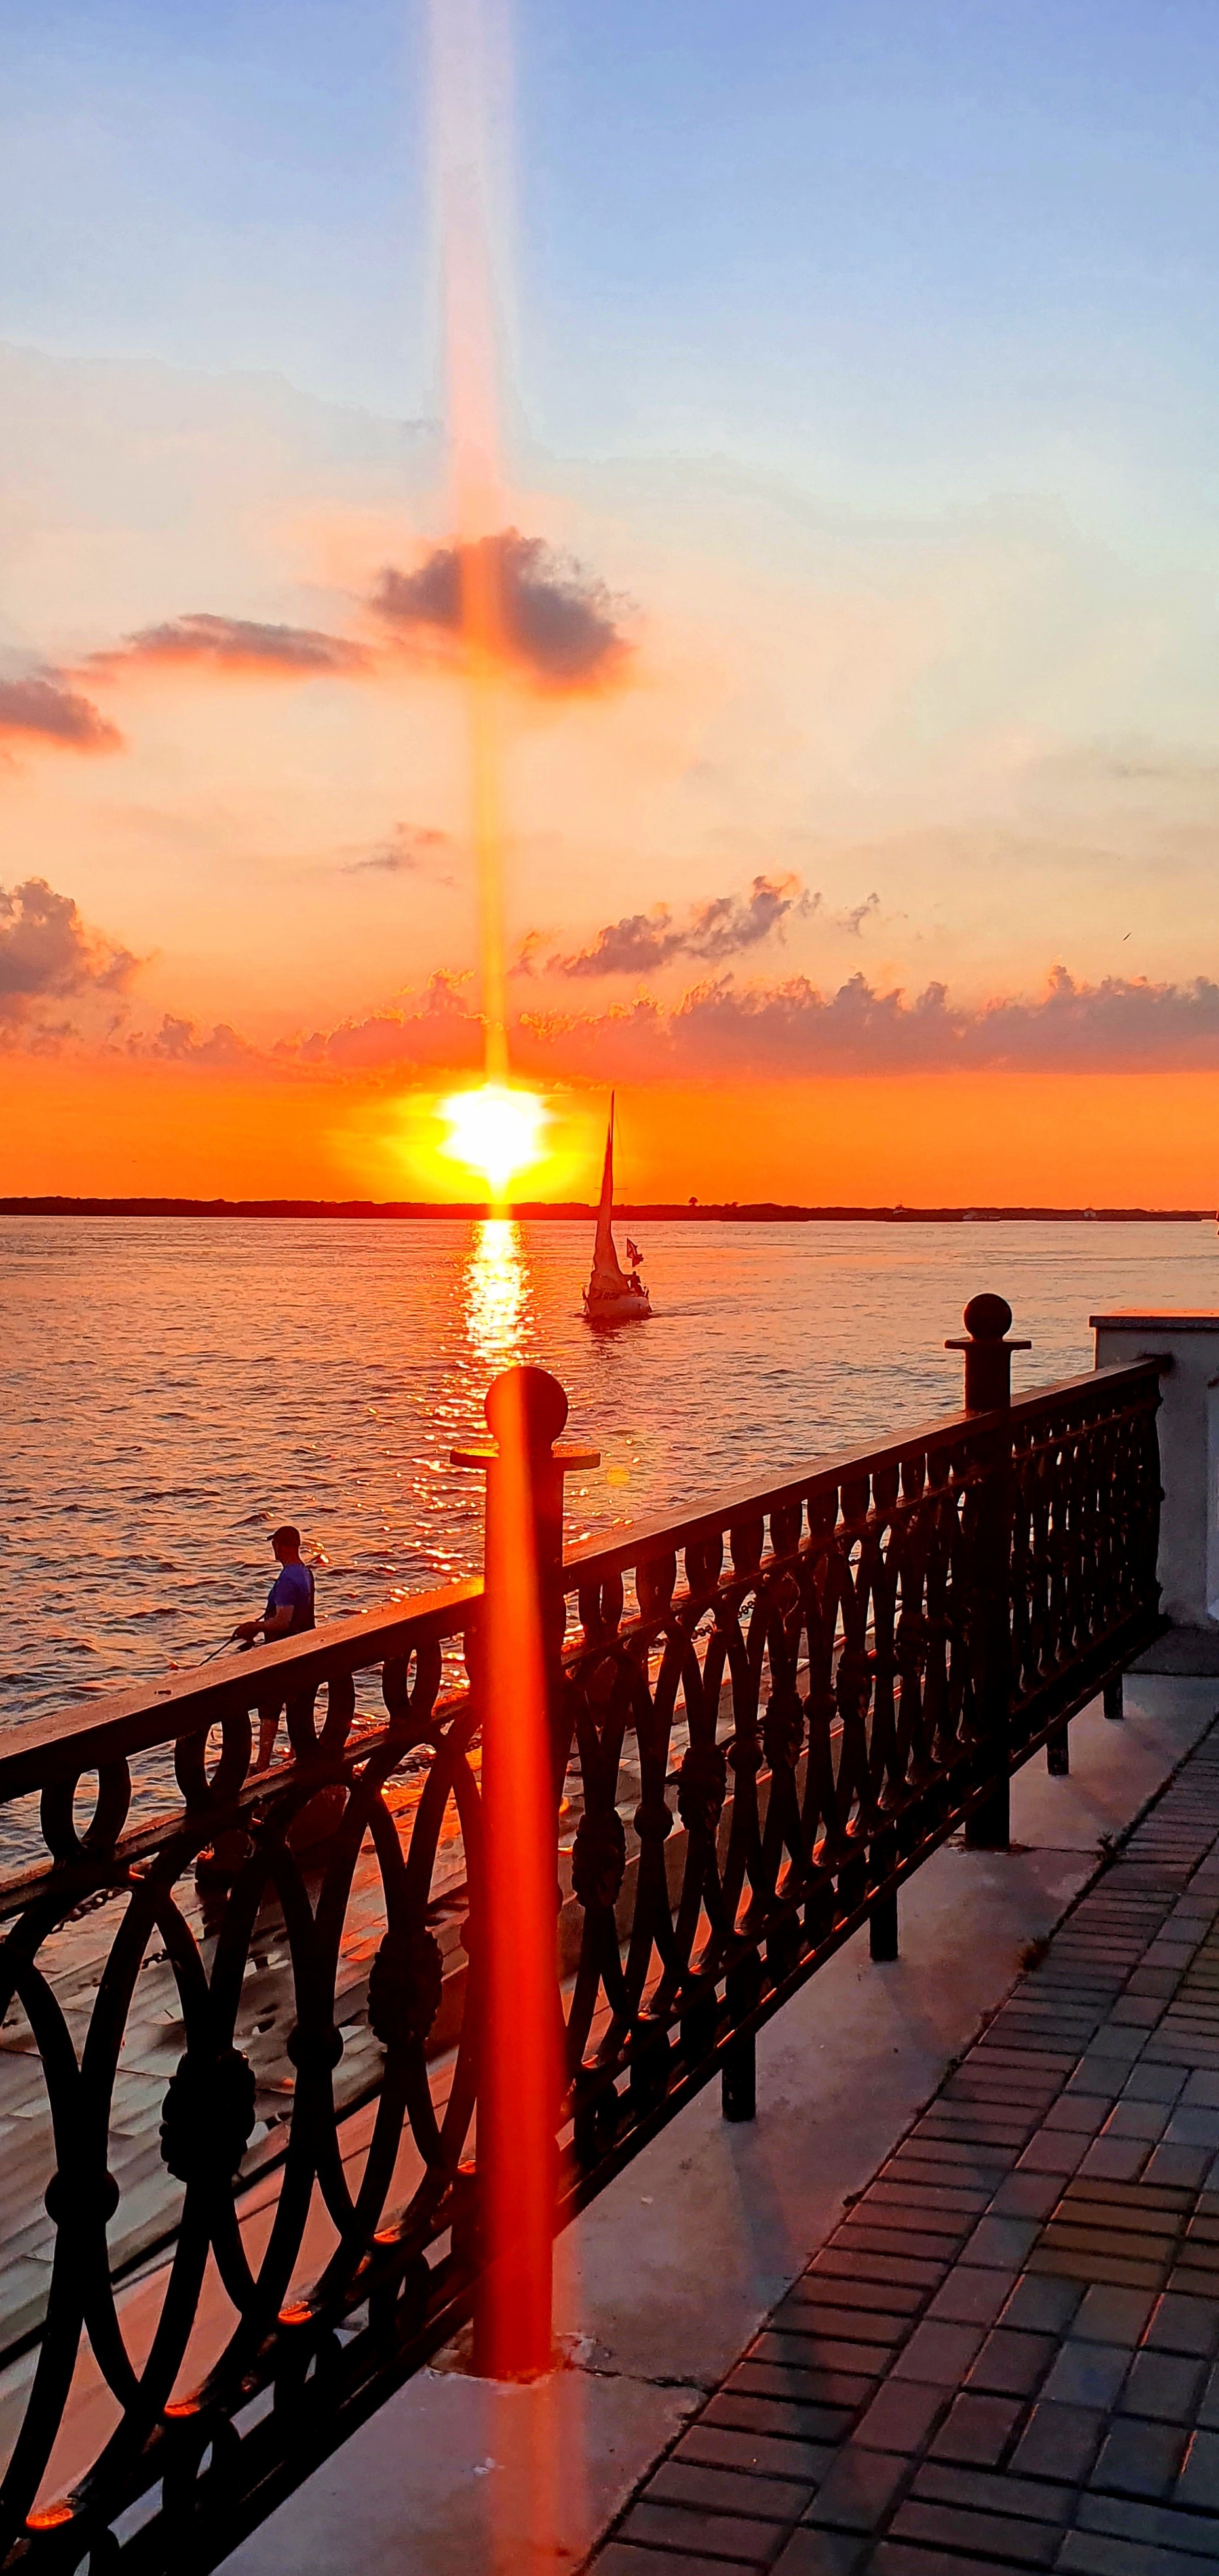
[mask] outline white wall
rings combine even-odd
[[[1162,1402],[1158,1418],[1163,1489],[1159,1566],[1163,1611],[1174,1623],[1202,1629],[1219,1624],[1219,1313],[1133,1313],[1092,1316],[1098,1368],[1151,1354],[1166,1355],[1172,1363],[1161,1379]]]

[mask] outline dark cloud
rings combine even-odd
[[[678,958],[691,958],[715,965],[755,946],[776,931],[795,907],[811,908],[820,898],[805,898],[799,877],[788,875],[774,879],[758,874],[745,898],[729,895],[697,905],[685,921],[678,923],[667,905],[659,905],[649,914],[636,913],[602,928],[589,948],[569,957],[551,957],[550,970],[574,979],[637,974],[658,968]]]
[[[509,529],[465,547],[456,544],[435,549],[412,574],[390,567],[383,572],[372,605],[398,633],[459,637],[467,627],[471,597],[486,599],[505,657],[545,685],[560,689],[588,688],[618,674],[630,648],[620,629],[618,608],[606,586],[573,562],[559,558],[543,541]]]
[[[588,1013],[524,1012],[511,1032],[514,1068],[542,1082],[748,1079],[913,1073],[1219,1071],[1219,983],[1203,976],[1184,986],[1113,977],[1095,985],[1078,983],[1060,966],[1039,998],[1003,997],[973,1007],[955,1004],[938,982],[910,999],[898,988],[883,992],[858,973],[827,994],[799,975],[779,984],[738,986],[729,973],[692,988],[671,1010],[644,994],[627,1005]],[[440,972],[416,998],[261,1052],[226,1025],[209,1030],[168,1017],[154,1036],[124,1039],[125,1053],[206,1068],[258,1064],[285,1074],[350,1077],[476,1070],[484,1061],[484,1023],[465,993],[465,979]],[[61,993],[123,981],[134,960],[87,939],[68,899],[29,886],[0,899],[0,975],[13,974],[9,933],[15,905],[35,924],[40,900],[55,908],[54,954],[26,962],[8,987],[0,980],[0,1018],[26,1009],[31,994]],[[21,1044],[55,1034],[38,1028],[22,1033]]]
[[[258,1051],[227,1024],[217,1024],[208,1030],[187,1019],[166,1015],[158,1031],[148,1036],[133,1035],[125,1041],[123,1052],[142,1059],[214,1067],[248,1065],[256,1059]]]
[[[880,992],[858,973],[831,995],[822,995],[803,976],[780,986],[739,989],[727,978],[689,993],[668,1024],[675,1055],[747,1070],[875,1072],[923,1069],[1127,1070],[1156,1066],[1219,1066],[1219,984],[1201,976],[1185,986],[1111,977],[1096,985],[1079,984],[1059,966],[1041,998],[1004,997],[971,1009],[952,1004],[943,984],[933,983],[909,1002],[900,990]]]
[[[40,1006],[49,1001],[121,992],[138,962],[132,953],[86,927],[72,898],[54,891],[43,879],[28,879],[9,891],[0,886],[0,1024],[8,1029],[27,1028],[38,1019]]]
[[[201,663],[216,668],[293,676],[350,675],[369,669],[371,658],[364,646],[317,630],[195,612],[145,629],[129,637],[118,650],[93,657],[97,668],[112,669],[135,663]]]
[[[370,851],[343,864],[338,873],[349,876],[413,874],[427,876],[445,884],[452,884],[452,877],[440,874],[439,863],[452,849],[452,836],[443,830],[400,823],[395,826],[386,840]]]
[[[48,740],[77,750],[100,751],[118,748],[122,739],[117,730],[104,719],[90,701],[52,675],[0,682],[0,737],[11,736]]]

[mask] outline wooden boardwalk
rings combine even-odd
[[[1217,1721],[771,2317],[646,2480],[590,2563],[597,2576],[694,2576],[694,2571],[775,2570],[775,2576],[962,2576],[965,2570],[1053,2569],[1105,2576],[1195,2576],[1219,2566],[1219,1725]]]

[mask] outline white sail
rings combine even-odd
[[[607,1286],[627,1285],[627,1274],[621,1270],[612,1231],[614,1103],[612,1095],[593,1257],[592,1286],[603,1283]]]

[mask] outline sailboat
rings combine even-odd
[[[632,1266],[628,1274],[620,1267],[612,1229],[614,1113],[614,1094],[611,1103],[591,1276],[584,1293],[584,1314],[589,1323],[611,1325],[651,1318],[649,1295],[638,1274],[641,1255],[628,1237],[627,1254]]]

